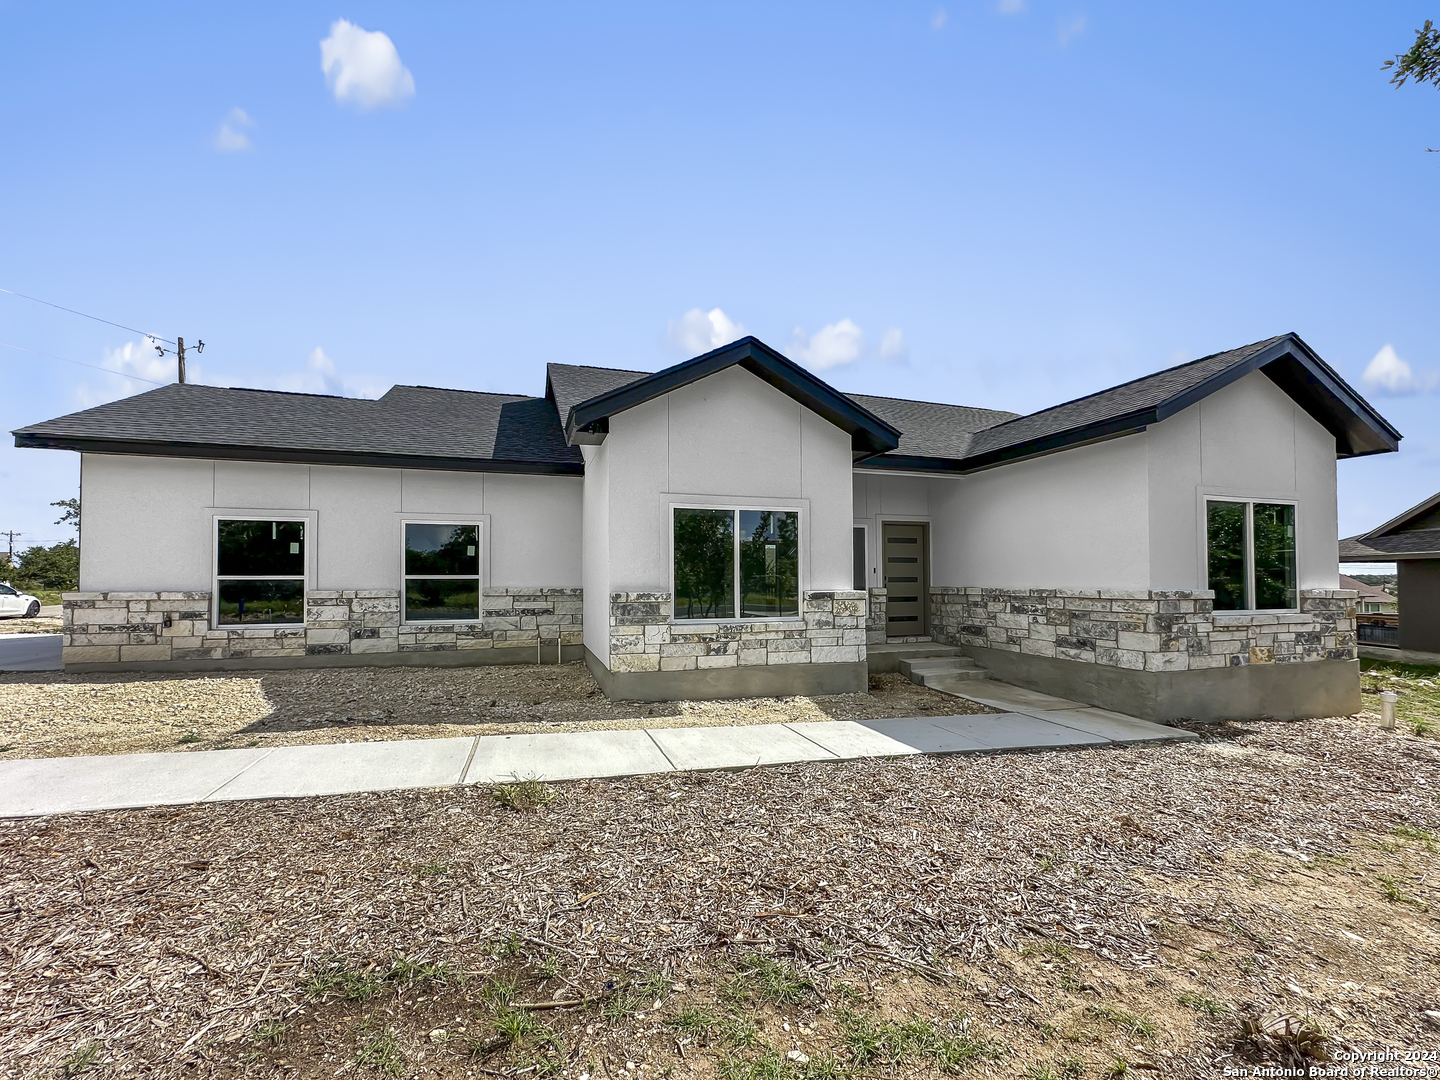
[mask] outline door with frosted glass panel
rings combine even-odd
[[[885,523],[882,529],[882,574],[887,593],[887,637],[909,637],[928,634],[927,606],[928,584],[928,559],[927,526],[919,523],[909,524]]]

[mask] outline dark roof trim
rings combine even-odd
[[[1398,516],[1357,538],[1361,540],[1383,536],[1393,531],[1405,531],[1399,528],[1415,518],[1423,515],[1440,505],[1440,492],[1403,512]]]
[[[571,409],[565,423],[567,439],[573,443],[580,432],[606,433],[610,417],[737,364],[851,435],[853,451],[867,455],[882,453],[898,447],[902,433],[869,411],[751,335],[740,340],[578,404]]]
[[[1259,369],[1337,437],[1337,453],[1342,458],[1397,451],[1402,435],[1297,335],[1290,332],[1267,348],[1155,407],[1156,421],[1163,420]]]
[[[537,462],[423,455],[410,455],[210,444],[192,444],[68,437],[19,432],[15,434],[15,446],[22,447],[69,450],[83,453],[139,455],[169,457],[258,461],[455,471],[583,476],[584,468],[582,462]]]
[[[881,471],[916,471],[964,474],[976,472],[1021,460],[1029,459],[1137,433],[1144,430],[1148,423],[1154,423],[1153,410],[1145,410],[1063,432],[1045,436],[983,454],[960,459],[906,458],[888,454],[857,462],[856,467]]]

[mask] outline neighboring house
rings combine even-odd
[[[643,699],[864,692],[869,647],[911,638],[959,645],[1007,681],[1151,718],[1351,713],[1359,706],[1353,593],[1337,589],[1336,459],[1396,450],[1400,435],[1294,334],[1214,355],[1030,415],[841,392],[751,337],[657,373],[550,364],[544,397],[396,386],[377,401],[176,384],[14,432],[17,445],[80,451],[85,512],[80,591],[65,599],[67,670],[252,668],[310,664],[485,663],[584,657],[608,695]]]
[[[1367,533],[1340,541],[1340,560],[1348,562],[1393,562],[1397,564],[1399,615],[1398,637],[1394,643],[1402,653],[1395,658],[1424,663],[1440,663],[1440,493],[1432,497]]]
[[[1340,588],[1356,593],[1356,609],[1358,615],[1387,614],[1394,614],[1398,612],[1398,599],[1383,589],[1342,574],[1339,578]]]

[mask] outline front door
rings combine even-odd
[[[927,566],[928,546],[926,525],[885,523],[882,528],[882,581],[887,591],[887,637],[923,636],[928,633],[927,610],[928,581]]]

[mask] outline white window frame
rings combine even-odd
[[[456,515],[448,517],[427,516],[423,517],[409,516],[402,517],[399,524],[399,567],[401,624],[408,627],[429,627],[447,625],[475,625],[483,623],[485,617],[486,549],[487,522],[475,516]],[[473,619],[428,620],[410,621],[408,617],[406,583],[411,578],[471,581],[471,575],[407,574],[406,569],[406,526],[410,524],[462,526],[474,526],[477,531],[477,568],[474,578],[477,582],[477,617]]]
[[[672,607],[672,624],[746,624],[780,622],[804,624],[804,601],[807,580],[806,541],[808,522],[804,508],[798,505],[765,504],[767,500],[731,500],[724,502],[670,502],[668,518],[669,584]],[[733,577],[736,615],[729,618],[680,618],[677,613],[675,575],[675,511],[682,509],[727,511],[734,515],[733,542]],[[762,512],[795,513],[798,519],[797,554],[797,614],[793,616],[739,616],[742,604],[740,588],[740,534],[738,514],[745,511]]]
[[[311,590],[311,569],[313,565],[316,519],[313,513],[247,511],[237,512],[216,510],[212,517],[211,563],[212,569],[212,602],[211,627],[216,630],[279,629],[304,629],[308,621],[308,597]],[[219,546],[218,539],[220,521],[267,521],[279,523],[300,523],[303,527],[302,552],[305,568],[302,575],[220,575],[218,565]],[[231,581],[263,581],[300,580],[302,585],[302,618],[300,622],[262,623],[221,623],[219,619],[220,598],[219,585],[220,580]]]
[[[1246,607],[1242,609],[1214,609],[1214,614],[1220,616],[1250,616],[1299,612],[1301,549],[1300,513],[1298,499],[1258,496],[1234,496],[1216,493],[1205,493],[1202,498],[1202,510],[1200,526],[1201,538],[1201,559],[1204,587],[1210,590],[1208,509],[1211,502],[1241,503],[1245,505],[1245,569]],[[1254,605],[1256,600],[1254,545],[1254,507],[1257,503],[1273,505],[1287,505],[1294,508],[1295,528],[1296,603],[1294,607],[1257,609]]]

